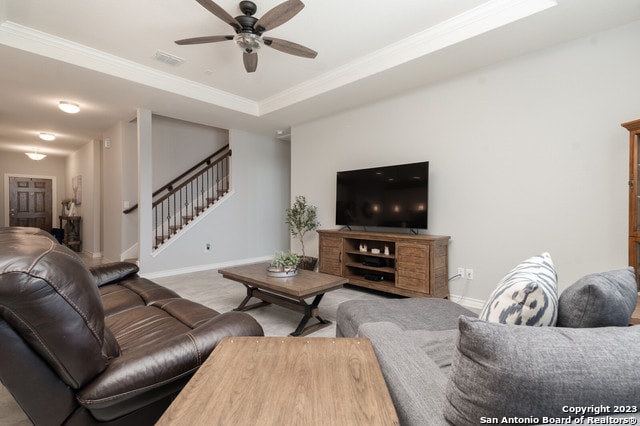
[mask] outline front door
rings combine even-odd
[[[19,226],[36,227],[44,230],[50,233],[52,226],[52,180],[43,178],[15,177],[9,176],[10,206],[10,226]]]

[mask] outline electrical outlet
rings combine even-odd
[[[474,278],[474,274],[473,269],[466,269],[466,279],[471,280],[475,279]]]
[[[464,267],[458,267],[457,270],[457,276],[458,274],[460,278],[465,278],[465,271]]]
[[[211,245],[210,243],[206,243],[205,246],[205,251],[211,251]]]

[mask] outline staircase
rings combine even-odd
[[[154,236],[153,248],[157,249],[183,230],[200,215],[219,201],[230,189],[230,163],[231,151],[228,144],[154,192],[152,208]],[[135,210],[139,206],[136,205],[124,211],[125,215]]]

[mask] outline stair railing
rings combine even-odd
[[[216,202],[230,190],[230,163],[231,151],[228,144],[168,183],[164,185],[153,193],[152,216],[154,235],[154,242],[153,247],[157,248]],[[122,212],[126,214],[138,208],[137,204]],[[157,196],[165,191],[169,191],[158,199]]]

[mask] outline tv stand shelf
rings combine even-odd
[[[418,235],[356,231],[319,230],[319,271],[348,278],[350,284],[390,293],[411,297],[449,297],[447,277],[448,269],[447,251],[449,236]],[[377,253],[372,253],[371,249],[377,249]]]

